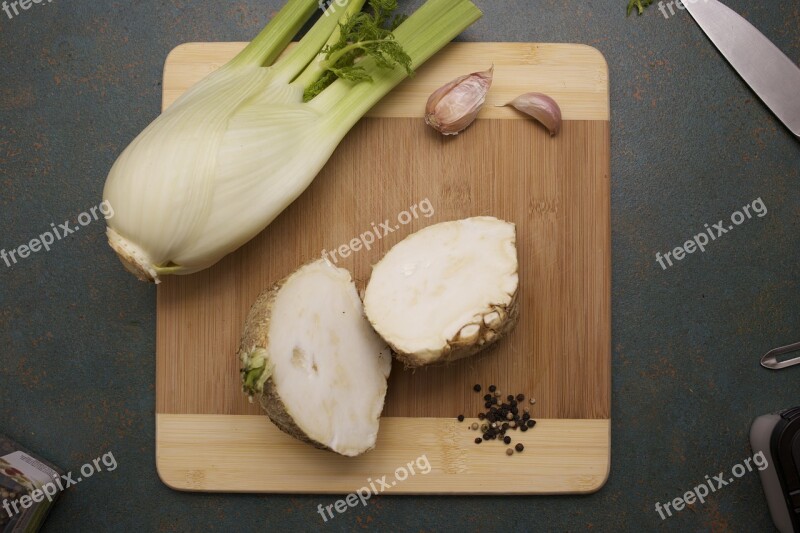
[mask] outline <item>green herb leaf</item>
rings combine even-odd
[[[627,16],[630,16],[634,9],[638,9],[638,15],[642,15],[646,7],[650,6],[654,0],[629,0],[627,11]]]
[[[367,57],[372,58],[380,69],[390,69],[400,66],[406,70],[407,74],[412,75],[411,58],[395,40],[392,33],[407,17],[393,13],[398,8],[397,0],[368,0],[372,13],[360,12],[348,18],[340,24],[339,39],[334,43],[323,48],[321,52],[325,55],[326,61],[324,74],[304,90],[304,101],[309,101],[319,94],[339,77],[353,83],[372,82],[373,78],[368,74],[364,68],[357,65],[357,61]]]
[[[330,70],[335,76],[354,83],[367,82],[372,82],[373,79],[362,66],[347,66],[346,67],[338,68],[332,67]]]

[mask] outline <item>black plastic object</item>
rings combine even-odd
[[[769,466],[759,472],[773,520],[780,533],[800,533],[800,407],[794,407],[780,412],[759,417],[753,423],[750,434],[751,445],[755,453],[762,452],[767,459]]]

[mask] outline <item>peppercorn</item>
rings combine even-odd
[[[532,428],[536,425],[536,421],[531,419],[528,419],[526,423],[527,427]]]
[[[522,419],[526,421],[529,419],[530,419],[530,414],[526,412],[526,413],[523,414]]]
[[[478,417],[480,420],[484,420],[486,417],[487,416],[483,413],[479,413],[478,416]]]
[[[523,393],[522,395],[521,393],[517,395],[516,399],[520,402],[524,401],[525,397]]]
[[[471,428],[473,430],[477,430],[479,426],[477,422],[473,422],[475,423],[472,423]]]
[[[536,400],[533,398],[530,399],[530,404],[532,405],[536,403]]]
[[[504,443],[506,444],[510,444],[511,440],[511,437],[507,436],[505,436],[503,440]]]
[[[465,417],[464,416],[463,414],[459,414],[457,418],[459,422],[463,422]]]
[[[510,448],[509,447],[506,451],[506,455],[510,456],[513,455],[514,451]]]
[[[481,432],[485,433],[486,432],[488,431],[488,425],[486,424],[482,424],[480,427]]]
[[[506,419],[509,420],[513,420],[513,415],[510,413],[509,412],[506,416]]]
[[[497,387],[493,384],[489,386],[488,390],[491,392],[495,392],[497,389]]]
[[[526,432],[528,429],[529,428],[525,425],[521,425],[519,428],[522,432]]]
[[[516,421],[511,421],[509,424],[511,428],[513,428],[517,427],[517,425]]]
[[[481,390],[481,385],[479,384],[475,384],[473,388],[474,391],[476,392],[480,392]]]
[[[475,438],[474,442],[476,443],[474,444],[479,444],[483,441],[482,440],[479,436],[478,438]]]
[[[522,443],[517,443],[515,447],[515,450],[518,452],[522,452],[524,449],[524,447]]]
[[[507,401],[511,402],[510,401],[514,400],[514,397],[512,395],[508,395],[507,397]]]
[[[487,394],[483,396],[484,400],[488,402],[491,398],[492,396],[489,394]]]

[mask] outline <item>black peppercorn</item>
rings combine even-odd
[[[524,447],[522,443],[517,443],[515,447],[515,450],[518,452],[522,452],[524,449]]]
[[[489,394],[487,394],[483,397],[485,401],[487,401],[491,400],[492,396]]]
[[[535,426],[536,422],[535,420],[530,419],[526,421],[527,427],[531,428]]]
[[[511,440],[511,437],[507,436],[505,436],[503,440],[504,443],[506,444],[510,444]]]
[[[480,392],[481,390],[481,385],[479,384],[475,384],[473,388],[474,391],[476,392]]]
[[[517,401],[520,402],[524,401],[525,397],[523,394],[518,394],[516,398]]]
[[[496,386],[494,385],[490,385],[488,389],[491,392],[495,392],[496,390]]]
[[[519,428],[522,432],[524,432],[528,430],[528,427],[525,425],[520,425]]]
[[[475,444],[480,444],[482,441],[483,440],[479,437],[477,438],[475,438]]]
[[[460,416],[459,414],[457,418],[459,422],[463,422],[465,417],[464,416],[462,413]]]
[[[514,400],[514,396],[510,395],[509,396],[508,394],[507,399],[509,402],[513,400]]]

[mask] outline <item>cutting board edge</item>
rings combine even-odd
[[[573,112],[571,99],[565,101],[558,97],[562,86],[553,86],[549,91],[539,86],[535,89],[553,96],[561,104],[564,120],[599,120],[610,121],[610,70],[604,54],[596,47],[583,43],[543,43],[498,41],[488,42],[450,42],[446,47],[465,48],[489,46],[515,48],[531,47],[524,64],[535,67],[536,49],[555,50],[567,48],[590,51],[593,61],[597,62],[602,72],[601,81],[602,92],[593,96],[591,107]],[[229,47],[237,51],[244,48],[248,43],[239,41],[225,41],[213,42],[189,41],[176,46],[167,54],[162,71],[162,80],[166,80],[177,58],[184,54],[189,55],[199,48],[222,48]],[[395,104],[393,96],[403,92],[402,83],[400,88],[396,88],[372,109],[366,116],[395,117],[410,117],[421,116],[422,110],[410,109],[404,104]],[[507,107],[497,107],[498,102],[491,101],[494,94],[490,91],[480,117],[524,120],[527,118]],[[162,83],[162,112],[176,99],[170,97],[168,84]],[[231,57],[226,56],[220,58],[219,64],[214,63],[213,71],[228,61]],[[437,85],[429,88],[431,92],[436,89]],[[500,103],[504,104],[516,94]],[[496,77],[500,75],[499,70],[494,73]],[[425,64],[420,69],[424,74]],[[428,61],[433,63],[436,56]],[[439,80],[443,83],[449,80]]]
[[[540,421],[531,433],[553,424],[540,439],[547,440],[568,436],[568,444],[552,445],[563,455],[563,449],[568,447],[572,453],[583,452],[584,456],[572,464],[558,464],[558,477],[563,488],[553,489],[554,484],[550,478],[539,479],[528,471],[538,464],[540,470],[545,463],[552,468],[559,458],[547,453],[527,451],[509,458],[496,443],[485,443],[483,447],[472,444],[466,449],[467,461],[488,466],[493,476],[483,472],[468,473],[453,472],[435,479],[409,477],[404,484],[380,495],[460,495],[469,496],[492,495],[586,495],[596,493],[604,487],[610,477],[611,459],[611,419],[552,419]],[[358,482],[350,486],[341,476],[337,476],[336,486],[309,486],[287,490],[280,480],[271,485],[261,478],[261,486],[246,486],[241,477],[253,473],[253,464],[240,464],[242,476],[233,473],[234,483],[215,486],[200,486],[208,477],[203,469],[212,463],[202,456],[214,447],[200,438],[204,426],[218,434],[233,435],[233,431],[220,431],[220,425],[238,425],[238,433],[247,433],[243,441],[262,449],[274,442],[276,431],[293,448],[309,455],[316,454],[338,461],[357,461],[362,458],[382,463],[387,460],[374,458],[381,446],[358,458],[346,458],[297,442],[282,434],[261,415],[178,415],[156,414],[156,469],[160,480],[170,489],[183,492],[225,493],[306,494],[332,495],[354,493],[362,483],[385,472],[358,472]],[[189,434],[178,452],[183,461],[193,445],[200,454],[196,467],[177,468],[170,461],[178,455],[166,457],[164,434],[181,429],[188,420],[197,434]],[[410,423],[415,425],[428,424],[433,431],[441,431],[441,426],[453,420],[390,417],[382,419],[382,426]],[[594,440],[580,447],[569,439],[587,435]],[[319,476],[319,470],[309,462],[304,462],[310,476]],[[586,475],[587,462],[593,460],[597,474]],[[262,433],[265,442],[256,442],[252,432]],[[419,479],[420,488],[409,487],[408,482]],[[494,460],[481,453],[491,448]],[[524,472],[524,477],[511,479],[520,472]],[[475,482],[473,490],[463,490]],[[304,474],[293,470],[292,476]],[[384,427],[384,435],[392,430]],[[230,461],[232,455],[221,456]],[[403,465],[400,460],[391,464]],[[444,451],[445,456],[454,452]],[[425,455],[434,453],[425,450]]]

